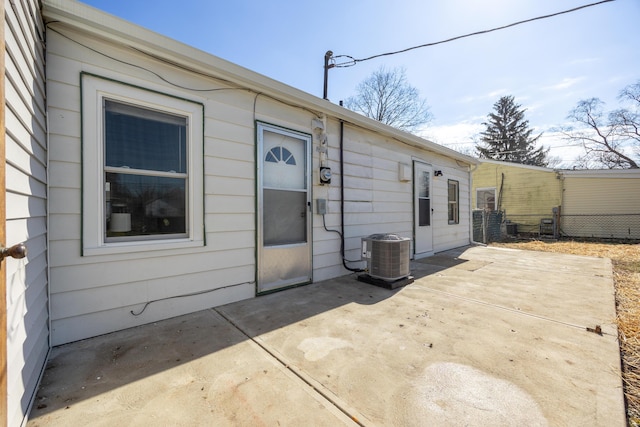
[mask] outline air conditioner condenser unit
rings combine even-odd
[[[394,234],[374,234],[362,239],[362,259],[367,261],[367,268],[368,274],[362,276],[368,276],[378,282],[382,281],[388,284],[398,282],[408,278],[410,274],[410,239],[400,237]],[[393,288],[398,286],[387,286],[383,283],[372,283],[375,284]],[[366,277],[359,277],[359,280],[370,282]],[[397,285],[400,286],[411,282]]]

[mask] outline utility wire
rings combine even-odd
[[[333,60],[340,58],[346,58],[349,60],[341,63],[333,63],[332,67],[349,67],[354,66],[358,63],[385,56],[393,55],[410,51],[416,49],[437,45],[469,37],[488,33],[508,28],[538,20],[545,19],[591,7],[602,4],[614,1],[616,0],[603,0],[601,1],[584,5],[563,11],[524,20],[491,29],[479,31],[439,41],[411,47],[401,50],[379,54],[359,59],[353,57],[348,55],[340,55],[333,57]]]

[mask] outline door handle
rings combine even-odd
[[[5,247],[0,246],[0,261],[4,260],[4,258],[9,257],[19,259],[24,258],[27,254],[27,248],[23,243],[19,243],[8,248],[3,248]]]

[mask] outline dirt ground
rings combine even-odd
[[[640,244],[599,242],[529,240],[510,243],[494,243],[490,245],[530,250],[610,258],[613,265],[614,282],[616,291],[616,305],[618,330],[622,363],[622,377],[626,401],[628,422],[631,427],[640,427]]]

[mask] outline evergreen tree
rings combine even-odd
[[[547,156],[549,150],[543,147],[535,148],[535,144],[542,134],[535,137],[531,137],[533,130],[529,128],[529,121],[524,119],[524,110],[520,105],[515,103],[513,96],[502,96],[494,105],[494,112],[489,114],[487,122],[481,123],[487,127],[480,135],[481,144],[476,146],[479,157],[483,158],[537,166],[547,166],[548,162]]]

